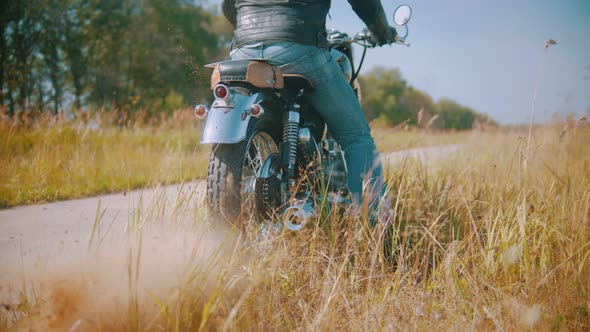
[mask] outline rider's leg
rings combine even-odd
[[[360,205],[363,189],[363,179],[365,179],[366,193],[370,196],[369,204],[375,211],[378,207],[379,201],[384,195],[384,185],[381,162],[368,125],[357,98],[350,85],[345,79],[338,65],[327,50],[319,49],[315,47],[287,42],[278,42],[265,45],[260,43],[240,48],[232,52],[232,59],[245,59],[260,58],[271,60],[273,64],[281,66],[284,73],[295,73],[303,75],[309,79],[314,85],[313,91],[307,95],[308,101],[320,114],[330,129],[331,133],[344,150],[348,171],[348,185],[356,203]]]

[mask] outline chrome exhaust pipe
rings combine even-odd
[[[292,231],[298,231],[302,229],[307,223],[311,217],[315,214],[315,210],[312,203],[304,200],[298,200],[293,204],[285,209],[282,216],[282,222],[286,228]]]

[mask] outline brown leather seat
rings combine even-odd
[[[212,88],[219,83],[226,82],[246,82],[260,88],[282,89],[284,86],[283,76],[280,67],[276,67],[263,60],[231,60],[212,64],[207,66],[215,69],[211,77],[211,86]]]
[[[211,79],[211,88],[220,83],[227,82],[246,82],[260,88],[282,89],[286,87],[290,89],[308,89],[314,86],[308,79],[301,75],[295,74],[282,74],[281,68],[271,65],[265,60],[231,60],[211,64],[206,66],[214,69]]]

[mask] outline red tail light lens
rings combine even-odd
[[[208,113],[208,111],[206,107],[202,105],[199,105],[195,107],[194,113],[197,117],[202,119],[205,118]]]
[[[227,87],[223,85],[216,85],[214,89],[214,95],[216,98],[223,99],[227,98],[229,92]]]
[[[255,104],[251,106],[251,115],[256,116],[258,116],[260,113],[261,109],[259,105]]]
[[[264,114],[264,110],[261,105],[257,104],[253,104],[250,108],[250,114],[255,117],[260,117]]]

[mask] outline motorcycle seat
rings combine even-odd
[[[211,79],[211,86],[212,90],[217,84],[224,82],[226,83],[233,82],[246,82],[260,88],[265,88],[280,89],[284,88],[300,90],[313,88],[312,82],[302,75],[296,74],[282,74],[281,68],[270,64],[265,59],[256,59],[254,60],[234,60],[224,61],[207,65],[207,67],[214,69]]]
[[[234,60],[224,61],[208,65],[206,66],[214,69],[211,79],[211,88],[214,88],[218,83],[241,82],[245,82],[251,84],[256,87],[263,88],[282,89],[284,86],[284,80],[280,67],[273,66],[266,61],[257,59],[255,60]]]

